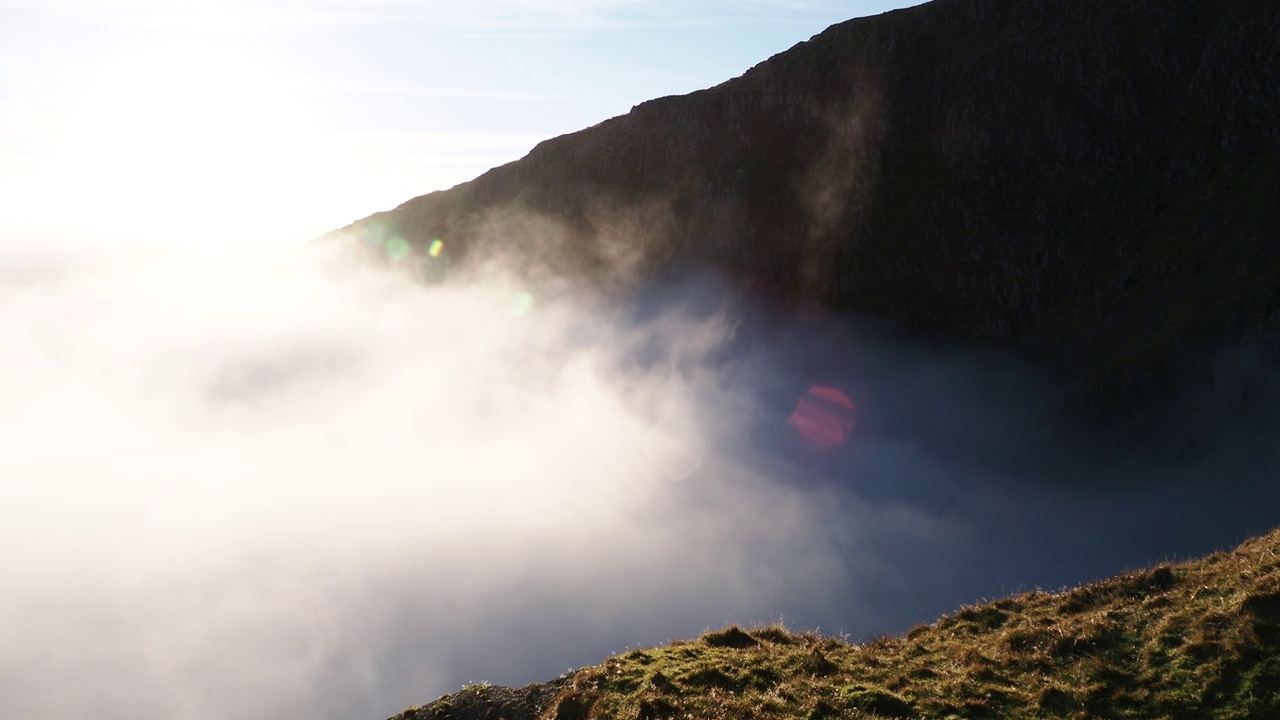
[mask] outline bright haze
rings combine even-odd
[[[412,273],[371,266],[359,248],[300,241],[519,157],[539,140],[593,124],[648,98],[713,85],[841,20],[891,9],[892,3],[508,1],[470,3],[330,2],[18,2],[0,9],[0,597],[0,718],[382,718],[471,682],[532,683],[623,650],[727,625],[777,621],[860,639],[905,629],[961,604],[1037,586],[1053,589],[1162,559],[1224,547],[1275,522],[1274,437],[1225,438],[1195,465],[1093,467],[1075,460],[1045,431],[1035,375],[1002,361],[917,348],[866,322],[779,313],[705,275],[674,279],[620,300],[559,283],[532,284],[499,260],[424,282]]]
[[[0,229],[64,230],[225,242],[232,236],[309,238],[431,190],[446,188],[521,156],[541,140],[587,127],[651,98],[712,86],[842,20],[912,4],[887,0],[804,3],[773,1],[483,0],[461,3],[396,0],[232,0],[214,3],[150,0],[7,0],[0,10]]]

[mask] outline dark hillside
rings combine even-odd
[[[1273,414],[1280,395],[1270,379],[1280,358],[1280,7],[1274,0],[937,0],[926,5],[840,24],[712,89],[643,103],[626,115],[541,144],[526,157],[445,192],[428,194],[338,231],[377,244],[402,236],[424,261],[431,241],[442,238],[454,267],[501,253],[527,266],[574,273],[606,286],[625,285],[660,271],[713,268],[830,310],[887,319],[936,342],[1016,348],[1055,376],[1065,406],[1103,437],[1123,444],[1141,435],[1160,447],[1184,447],[1206,427],[1232,417],[1256,421]]]

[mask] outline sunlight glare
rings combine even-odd
[[[78,101],[67,179],[79,207],[109,226],[129,225],[142,238],[167,242],[201,242],[259,238],[281,231],[290,212],[301,212],[317,188],[320,174],[306,148],[315,126],[306,108],[271,69],[240,48],[208,41],[185,39],[152,44],[118,57],[101,68]]]

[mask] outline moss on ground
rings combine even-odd
[[[633,650],[545,685],[500,692],[536,700],[530,704],[479,703],[474,717],[615,718],[654,720],[661,718],[805,719],[834,718],[1089,718],[1256,719],[1280,717],[1280,530],[1247,542],[1234,551],[1176,565],[1163,565],[1055,594],[1038,591],[966,608],[898,636],[857,644],[813,633],[794,633],[779,625],[743,629],[737,626],[659,647]],[[466,697],[466,690],[422,708],[413,708],[398,716],[406,720],[458,717],[456,697]]]

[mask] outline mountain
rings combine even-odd
[[[1163,565],[1055,594],[1038,591],[966,608],[895,638],[884,637],[862,646],[812,633],[794,634],[776,626],[745,631],[736,627],[661,647],[634,650],[545,683],[518,689],[474,685],[422,707],[409,708],[391,720],[498,720],[605,718],[1002,718],[1261,719],[1280,717],[1280,530],[1234,549],[1185,564]]]
[[[1280,42],[1280,5],[1271,0],[936,0],[928,4],[839,24],[711,89],[642,103],[627,114],[538,145],[527,156],[446,191],[425,195],[336,231],[438,268],[446,258],[455,268],[499,257],[532,273],[570,274],[608,288],[626,289],[660,274],[714,270],[784,300],[887,321],[935,343],[1006,349],[1028,358],[1052,378],[1062,409],[1102,438],[1180,448],[1227,419],[1273,419],[1280,395],[1274,377],[1280,362]]]

